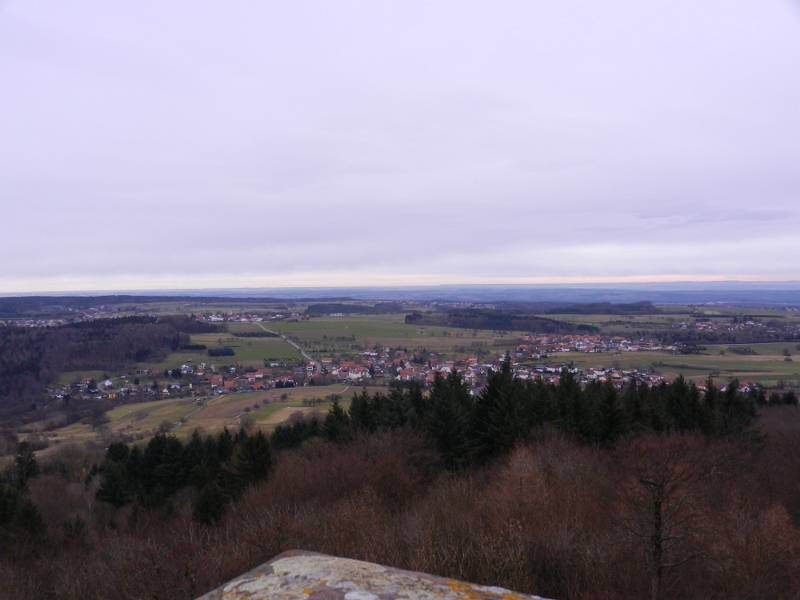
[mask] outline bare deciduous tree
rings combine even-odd
[[[709,508],[703,501],[705,488],[723,474],[722,465],[725,458],[724,446],[690,434],[675,434],[667,436],[648,435],[621,444],[616,453],[616,485],[613,493],[616,497],[613,506],[615,520],[632,536],[639,539],[642,546],[650,580],[651,600],[658,600],[661,596],[666,573],[703,555],[703,550],[695,542],[703,535]]]

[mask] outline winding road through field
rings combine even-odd
[[[316,372],[321,374],[322,370],[321,364],[316,361],[309,356],[298,344],[287,338],[287,336],[275,331],[273,331],[264,326],[261,322],[256,323],[265,331],[272,334],[279,336],[299,351],[302,356],[306,359],[313,365]]]

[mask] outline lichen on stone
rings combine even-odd
[[[503,588],[479,585],[436,576],[393,568],[367,562],[301,551],[290,551],[276,557],[270,561],[208,593],[200,600],[256,600],[260,599],[283,600],[412,600],[542,600],[537,596],[520,594]]]

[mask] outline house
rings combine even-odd
[[[369,371],[361,367],[355,367],[350,369],[348,375],[348,379],[354,380],[364,378],[369,378]]]

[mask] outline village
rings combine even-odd
[[[480,357],[476,354],[449,356],[444,353],[408,350],[403,348],[383,348],[362,350],[354,360],[341,360],[334,356],[323,356],[315,362],[267,360],[261,368],[205,362],[194,364],[190,361],[162,371],[139,369],[136,373],[122,374],[99,381],[89,378],[53,389],[50,396],[55,399],[70,395],[88,399],[104,399],[133,401],[177,397],[204,396],[265,391],[271,389],[329,385],[335,383],[372,386],[407,385],[413,382],[426,389],[433,384],[437,375],[444,376],[455,370],[469,387],[471,395],[479,395],[491,373],[499,371],[507,360],[514,375],[523,380],[540,379],[549,384],[558,384],[564,371],[568,371],[582,387],[592,382],[610,382],[619,390],[633,383],[651,386],[661,384],[666,378],[650,370],[630,369],[600,365],[579,370],[568,357],[569,353],[595,353],[618,357],[622,352],[679,351],[679,346],[664,346],[651,339],[632,340],[619,336],[581,335],[549,336],[525,336],[520,337],[514,351]]]

